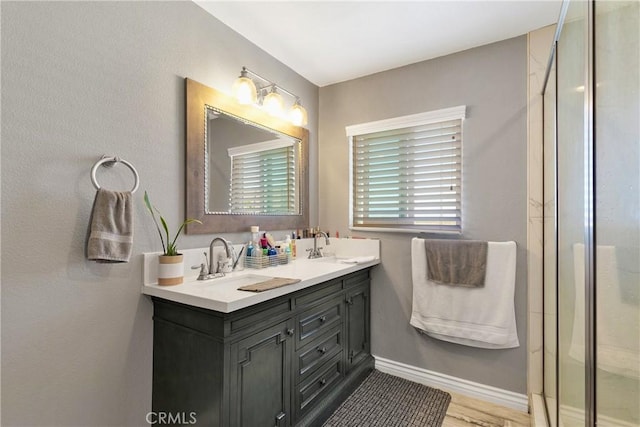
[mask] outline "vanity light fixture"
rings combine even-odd
[[[232,90],[234,96],[238,101],[239,103],[244,105],[251,104],[255,104],[257,101],[257,90],[255,84],[251,78],[247,77],[247,70],[243,67],[240,75],[233,85]]]
[[[266,111],[270,114],[276,116],[280,116],[283,114],[284,106],[284,101],[281,95],[277,92],[277,88],[275,84],[272,84],[271,88],[268,94],[264,97],[263,102],[263,106]]]
[[[305,126],[308,122],[308,118],[306,109],[300,104],[300,99],[296,96],[296,100],[289,114],[290,121],[297,126]]]
[[[305,126],[308,122],[308,117],[307,112],[302,105],[298,96],[290,92],[273,82],[242,66],[240,75],[233,85],[232,90],[234,96],[240,104],[253,104],[261,106],[270,114],[276,116],[284,117],[284,100],[280,92],[287,94],[295,100],[293,105],[288,114],[289,119],[295,126]]]

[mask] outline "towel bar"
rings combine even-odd
[[[94,164],[91,170],[91,179],[94,186],[98,191],[101,188],[97,181],[96,177],[96,173],[99,166],[103,165],[108,167],[112,166],[116,163],[121,163],[128,167],[132,171],[134,175],[135,182],[133,187],[130,193],[135,193],[139,186],[139,175],[137,171],[133,165],[129,162],[116,156],[117,157],[112,157],[104,156]]]

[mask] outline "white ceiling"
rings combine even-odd
[[[497,1],[478,0],[472,1],[435,1],[195,1],[203,8],[221,21],[316,85],[323,86],[418,62],[524,34],[530,31],[557,22],[562,0],[529,1],[525,0]]]

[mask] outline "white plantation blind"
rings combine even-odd
[[[462,128],[465,106],[350,127],[346,128],[351,144],[351,228],[387,231],[408,231],[461,232],[462,216],[461,200],[462,166]]]
[[[287,146],[239,154],[231,155],[231,180],[230,203],[231,211],[235,213],[286,214],[298,214],[296,191],[296,146],[291,144]]]

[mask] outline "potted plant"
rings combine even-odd
[[[150,201],[147,193],[145,190],[144,199],[145,205],[150,212],[159,234],[163,250],[163,254],[159,256],[158,285],[175,285],[183,282],[184,270],[184,266],[183,255],[179,253],[176,245],[177,239],[186,225],[194,222],[201,223],[199,220],[188,218],[183,221],[172,240],[166,220],[162,217],[158,209],[153,206]],[[157,220],[154,211],[158,213],[162,229]]]

